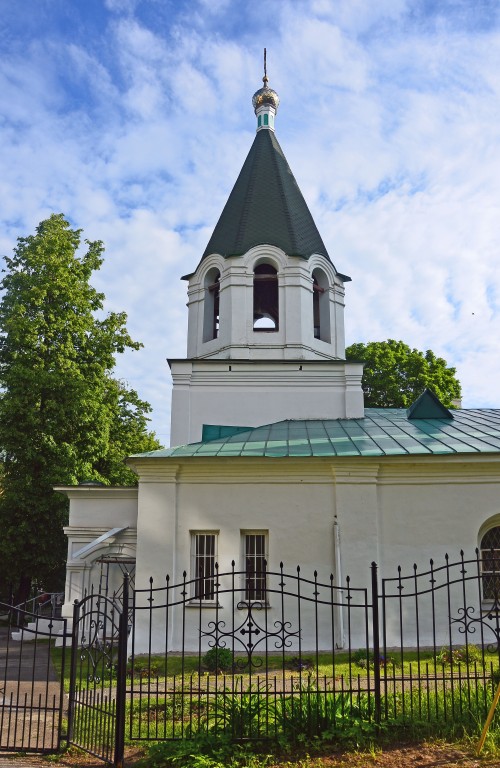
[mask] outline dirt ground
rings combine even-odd
[[[383,751],[338,753],[316,758],[305,758],[289,756],[286,760],[270,765],[269,768],[433,768],[500,768],[500,758],[493,758],[486,756],[477,757],[473,749],[444,744],[420,743],[422,744],[387,747]],[[53,756],[50,761],[41,756],[34,756],[0,753],[0,768],[47,768],[51,765],[72,768],[103,768],[104,764],[83,753],[66,754],[55,760]],[[127,751],[125,763],[126,768],[140,768],[138,764],[142,757],[141,751],[137,749]]]
[[[429,744],[385,748],[383,751],[375,751],[371,753],[351,753],[320,758],[309,763],[308,768],[367,768],[371,766],[378,768],[415,768],[426,767],[455,768],[462,767],[472,768],[500,766],[500,758],[476,757],[473,751],[466,751],[454,746]],[[285,768],[291,768],[289,762]],[[297,768],[301,767],[299,762]]]
[[[395,746],[378,751],[358,753],[352,752],[307,759],[290,756],[284,761],[273,764],[270,768],[329,768],[398,768],[468,768],[500,768],[500,758],[493,758],[486,756],[477,757],[473,748],[464,748],[453,745],[425,743],[415,745]],[[58,764],[76,768],[102,768],[103,763],[97,763],[91,758],[80,755],[74,757],[64,756]],[[130,750],[126,756],[126,768],[133,768],[142,756],[140,750]]]

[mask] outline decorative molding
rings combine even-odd
[[[83,496],[87,499],[100,499],[107,496],[116,499],[127,498],[132,499],[138,496],[138,486],[93,486],[79,485],[77,486],[53,486],[54,490],[65,495],[71,500]]]

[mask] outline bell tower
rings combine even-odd
[[[263,85],[253,96],[252,103],[257,120],[256,137],[196,270],[182,278],[188,281],[188,339],[186,360],[170,360],[173,381],[171,445],[202,440],[203,425],[236,426],[256,426],[285,419],[345,418],[363,416],[362,364],[345,362],[344,317],[344,284],[351,279],[336,270],[277,139],[274,128],[279,104],[278,94],[269,87],[265,58]]]

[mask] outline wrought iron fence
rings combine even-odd
[[[431,728],[442,722],[467,727],[483,720],[500,672],[500,619],[498,593],[491,594],[492,584],[497,583],[495,560],[488,556],[486,573],[483,569],[484,556],[478,551],[468,560],[463,552],[455,563],[447,555],[443,562],[420,572],[415,564],[408,575],[398,568],[396,576],[380,579],[374,562],[368,588],[355,587],[349,578],[339,586],[332,576],[322,582],[316,572],[307,578],[299,569],[286,573],[283,567],[258,573],[263,600],[249,600],[248,571],[215,569],[209,600],[184,573],[181,583],[150,584],[148,589],[134,591],[132,600],[133,628],[129,648],[127,688],[129,739],[181,739],[201,733],[225,734],[237,739],[256,739],[303,734],[312,736],[373,723],[414,723]]]
[[[58,750],[61,740],[64,702],[63,679],[57,676],[51,660],[50,647],[60,640],[62,664],[64,668],[66,639],[66,620],[51,614],[42,614],[38,611],[28,611],[16,606],[0,603],[0,750],[11,751],[51,752]]]
[[[222,572],[216,565],[210,599],[203,599],[204,593],[196,589],[197,579],[189,580],[185,572],[181,583],[155,586],[152,579],[148,590],[134,590],[132,608],[134,618],[129,659],[127,691],[129,702],[128,738],[133,739],[180,739],[202,733],[227,734],[236,739],[275,738],[283,727],[286,732],[297,730],[313,735],[336,723],[333,710],[338,708],[344,718],[363,707],[369,720],[376,716],[374,673],[369,665],[359,674],[354,673],[353,640],[354,632],[365,649],[370,643],[372,606],[366,589],[335,585],[333,577],[322,583],[315,572],[311,578],[304,577],[298,567],[294,573],[285,573],[282,563],[278,571],[265,570],[265,579],[259,573],[264,600],[248,600],[247,572],[237,571],[233,562],[230,572]],[[345,635],[348,647],[345,673],[340,673],[335,649],[340,647]]]
[[[258,563],[258,586],[251,568],[239,571],[233,562],[227,572],[214,565],[210,589],[199,589],[199,577],[156,583],[151,579],[147,589],[130,589],[127,574],[119,594],[90,593],[74,605],[67,735],[61,733],[62,686],[55,704],[41,700],[38,709],[57,712],[57,725],[49,748],[56,749],[61,740],[76,744],[112,765],[122,766],[125,740],[178,740],[207,734],[224,735],[236,740],[293,739],[306,736],[331,736],[390,724],[419,727],[435,733],[446,724],[461,730],[483,722],[500,676],[500,599],[496,557],[476,551],[473,557],[447,558],[420,571],[415,564],[406,574],[398,567],[395,576],[380,577],[376,563],[371,564],[365,586],[355,586],[349,578],[337,585],[333,576],[321,579],[319,573],[304,574],[299,567],[290,572],[281,565],[272,571],[261,557]],[[0,703],[1,733],[14,733],[9,744],[17,744],[32,727],[21,694],[8,694],[5,684]],[[12,653],[8,644],[6,667],[13,671]],[[49,631],[44,664],[56,630]],[[27,685],[36,690],[34,672]]]

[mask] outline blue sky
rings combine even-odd
[[[500,3],[490,0],[185,0],[2,0],[0,20],[0,254],[11,254],[17,237],[32,233],[39,221],[53,212],[62,212],[91,239],[102,239],[106,245],[105,264],[92,282],[107,295],[106,309],[128,312],[130,333],[145,347],[120,359],[116,372],[154,406],[152,426],[165,444],[169,435],[170,380],[166,357],[184,357],[187,320],[186,285],[179,277],[195,269],[254,137],[255,123],[250,97],[261,84],[263,47],[267,47],[270,84],[281,97],[276,133],[338,270],[353,277],[346,290],[346,342],[396,338],[422,350],[431,348],[458,369],[465,407],[500,407],[496,384],[500,378]]]

